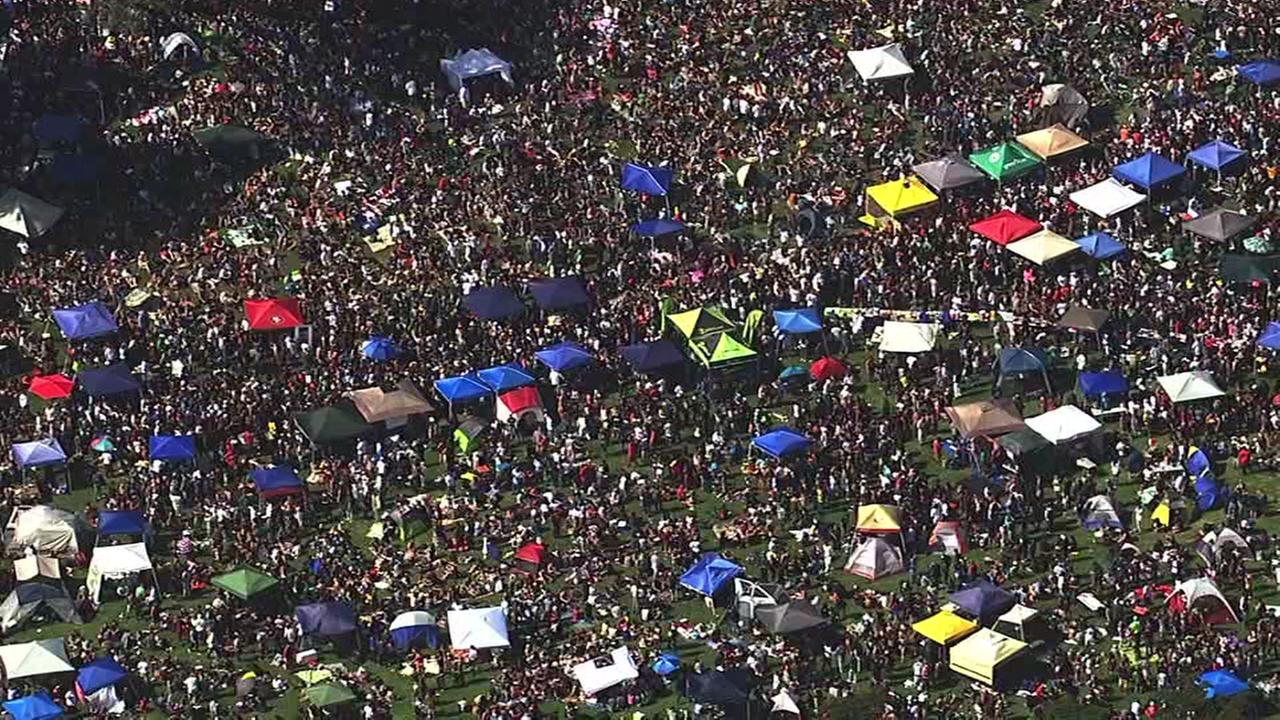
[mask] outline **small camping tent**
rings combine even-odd
[[[1095,495],[1087,500],[1082,509],[1081,523],[1083,528],[1091,532],[1106,528],[1113,528],[1118,529],[1123,528],[1123,522],[1115,508],[1114,503],[1104,495]]]
[[[1239,623],[1239,618],[1234,609],[1212,580],[1204,577],[1185,580],[1177,584],[1169,599],[1171,609],[1175,612],[1193,611],[1202,614],[1203,619],[1210,624],[1224,624]]]
[[[847,572],[873,581],[886,576],[904,571],[904,564],[899,550],[879,537],[870,537],[863,541],[851,554],[844,568]]]
[[[962,555],[968,552],[969,548],[966,535],[959,521],[940,520],[936,525],[930,537],[929,544],[931,548],[940,547],[945,554]]]
[[[79,624],[81,620],[76,612],[73,602],[64,589],[40,582],[25,582],[19,584],[0,605],[0,632],[8,633],[18,627],[44,608],[48,609],[64,622]]]

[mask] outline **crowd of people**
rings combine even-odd
[[[0,434],[5,444],[55,437],[70,457],[67,473],[29,472],[0,460],[5,507],[58,502],[68,484],[88,522],[104,510],[141,509],[151,524],[160,587],[91,608],[109,618],[67,644],[73,661],[111,653],[136,676],[132,707],[176,717],[266,717],[298,693],[298,669],[331,668],[363,718],[460,715],[497,720],[667,707],[668,717],[717,711],[708,702],[670,702],[681,682],[651,675],[587,698],[568,669],[625,644],[643,668],[679,648],[688,672],[748,668],[763,702],[785,688],[808,714],[842,717],[839,702],[874,687],[886,717],[993,717],[1075,701],[1125,718],[1182,716],[1164,700],[1207,670],[1226,669],[1265,687],[1280,629],[1267,601],[1279,583],[1266,475],[1280,460],[1280,400],[1259,335],[1273,318],[1268,282],[1230,283],[1218,269],[1231,245],[1184,234],[1180,223],[1224,203],[1256,217],[1257,243],[1278,242],[1280,93],[1238,75],[1237,64],[1280,55],[1268,2],[944,3],[521,2],[428,0],[204,2],[12,2],[3,57],[5,182],[68,209],[45,235],[14,239],[1,276],[0,344],[17,349],[22,367],[6,380]],[[454,438],[463,415],[491,416],[492,398],[460,409],[432,397],[433,412],[332,445],[312,443],[294,419],[360,388],[417,385],[512,361],[534,369],[534,351],[567,340],[591,352],[592,368],[540,377],[545,423],[492,423],[473,448]],[[1035,346],[1055,359],[1051,387],[1023,388],[1011,398],[1021,415],[1090,401],[1073,388],[1075,371],[1119,369],[1133,382],[1098,441],[1032,465],[992,442],[959,438],[945,409],[987,394],[1001,348]],[[861,221],[865,187],[910,175],[916,163],[986,148],[1047,124],[1042,86],[1067,82],[1093,106],[1075,128],[1090,145],[1025,177],[945,192],[936,209],[873,229]],[[911,627],[962,586],[985,577],[1047,614],[1059,640],[1043,647],[1039,675],[1001,693],[956,677]],[[750,368],[718,374],[690,359],[679,373],[634,373],[617,348],[676,335],[663,312],[708,305],[740,323],[754,310],[829,307],[821,340],[797,340],[764,323]],[[714,550],[828,615],[835,627],[815,641],[762,633],[752,622],[706,607],[678,580],[703,552]],[[1217,138],[1248,152],[1227,174],[1192,172],[1128,212],[1100,220],[1067,198],[1148,149],[1182,165],[1190,150]],[[1129,246],[1127,258],[1036,266],[971,232],[970,224],[1005,207],[1072,238],[1103,229]],[[500,604],[509,620],[512,648],[492,654],[394,646],[388,626],[405,609],[433,612]],[[578,277],[591,301],[584,309],[484,320],[462,302],[474,289]],[[859,541],[855,509],[876,503],[900,507],[903,575],[871,584],[841,569]],[[27,392],[32,377],[127,362],[143,388],[121,398],[36,399]],[[942,349],[912,357],[877,353],[872,338],[886,310],[945,317]],[[1142,599],[1207,572],[1241,622],[1220,629]],[[301,634],[292,607],[326,600],[349,604],[361,622],[359,637],[340,653]],[[1181,465],[1194,445],[1227,466],[1231,500],[1199,518],[1192,483],[1150,469]],[[460,93],[441,75],[439,60],[474,46],[513,62],[513,83],[482,77]],[[207,587],[210,575],[249,565],[281,581],[275,604],[246,604]],[[120,330],[92,341],[66,341],[50,312],[96,300],[112,309]],[[846,53],[897,42],[915,72],[904,80],[865,82]],[[245,299],[297,297],[305,331],[249,330]],[[1210,372],[1225,396],[1175,405],[1154,378],[1189,370]],[[666,198],[621,189],[618,168],[630,161],[670,167],[676,178]],[[777,461],[752,450],[751,438],[785,424],[813,439],[803,456]],[[308,481],[305,495],[260,499],[248,472],[288,464]],[[1121,499],[1122,527],[1095,540],[1079,533],[1082,508],[1098,494]],[[149,437],[195,435],[198,460],[178,465],[148,462]],[[263,140],[231,160],[197,139],[202,129],[245,127]],[[32,137],[33,122],[48,114],[81,116],[80,137],[54,149]],[[781,380],[781,369],[832,353],[848,368],[841,378]],[[1208,564],[1195,555],[1201,534],[1234,528],[1249,542]],[[91,157],[97,180],[68,186],[49,170],[59,152]],[[938,521],[960,521],[973,551],[954,559],[929,544]],[[1097,334],[1054,327],[1071,305],[1110,311]],[[553,559],[530,572],[513,572],[511,553],[529,543],[545,544]],[[636,238],[630,226],[659,216],[687,224],[677,237]],[[390,337],[398,352],[383,363],[361,353],[366,338]],[[195,45],[166,56],[160,40],[185,32]],[[78,702],[68,684],[43,684],[62,705]],[[1163,498],[1174,516],[1157,529],[1149,513]],[[251,692],[236,692],[247,666],[263,675]],[[1088,615],[1075,599],[1084,592],[1105,607]]]

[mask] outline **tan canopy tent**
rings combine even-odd
[[[964,438],[988,437],[1024,429],[1026,426],[1013,403],[1008,400],[997,399],[947,407],[946,412],[956,429]]]
[[[1044,265],[1059,259],[1081,251],[1080,245],[1048,229],[1044,229],[1027,237],[1005,246],[1008,250],[1038,265]]]
[[[1043,159],[1047,159],[1068,153],[1087,146],[1088,141],[1059,123],[1045,128],[1016,136],[1016,141]]]
[[[396,390],[386,392],[377,386],[352,391],[347,394],[359,412],[367,422],[373,423],[392,420],[430,412],[433,408],[410,380],[405,379],[398,382]]]
[[[1027,649],[1027,643],[1000,634],[984,627],[953,646],[950,655],[950,668],[956,672],[988,685],[995,684],[995,676],[1000,667]]]

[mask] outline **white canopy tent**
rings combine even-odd
[[[638,669],[629,650],[624,646],[615,649],[607,656],[591,659],[576,665],[572,668],[572,674],[580,682],[584,695],[591,696],[622,683],[639,677]]]
[[[913,74],[914,70],[906,60],[899,44],[890,44],[865,50],[849,51],[847,54],[859,75],[866,81],[884,80],[907,76]]]
[[[1025,420],[1027,426],[1053,444],[1057,445],[1064,444],[1089,435],[1102,427],[1101,423],[1087,413],[1073,405],[1066,405]]]
[[[41,200],[19,190],[12,188],[0,196],[0,228],[28,238],[36,238],[48,231],[63,215],[64,209]]]
[[[447,620],[452,648],[457,650],[498,648],[509,647],[510,643],[507,627],[506,612],[500,607],[490,607],[460,610],[450,610],[447,615]]]
[[[99,598],[103,579],[119,580],[135,573],[151,571],[155,581],[153,565],[144,542],[111,546],[101,546],[94,549],[94,553],[87,572],[86,586],[92,594],[96,603]],[[156,587],[159,587],[156,579]]]
[[[1217,384],[1212,375],[1206,371],[1191,371],[1159,377],[1157,381],[1173,403],[1186,402],[1225,396],[1226,394]]]
[[[23,643],[0,646],[0,662],[3,666],[6,678],[10,681],[21,678],[68,672],[72,672],[76,669],[67,660],[63,638],[52,638]]]
[[[936,347],[940,329],[937,324],[894,321],[887,321],[883,324],[879,348],[880,352],[913,353],[918,353],[931,351]]]
[[[473,78],[496,74],[509,84],[514,84],[511,72],[512,64],[503,60],[487,48],[471,49],[440,61],[440,66],[454,90],[465,93],[465,82]]]
[[[1043,229],[1033,234],[1006,246],[1006,249],[1038,265],[1044,265],[1065,256],[1082,251],[1080,246],[1074,242],[1049,229]]]
[[[1077,205],[1094,214],[1105,218],[1113,216],[1138,205],[1146,200],[1147,196],[1137,192],[1112,178],[1108,179],[1088,187],[1074,192],[1069,195],[1070,200]]]

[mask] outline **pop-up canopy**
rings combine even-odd
[[[798,308],[800,309],[778,310],[773,311],[774,322],[780,332],[786,334],[808,334],[822,331],[823,327],[820,312],[815,308]]]
[[[954,646],[950,652],[950,667],[953,671],[989,685],[994,684],[995,675],[999,667],[1016,657],[1028,647],[1026,643],[997,633],[987,628],[982,628]]]
[[[64,213],[64,209],[34,197],[12,187],[0,197],[0,228],[30,239],[39,237],[44,234],[57,223]]]
[[[592,354],[585,348],[576,343],[566,341],[548,347],[535,352],[535,357],[550,369],[560,373],[591,365],[594,361]]]
[[[483,287],[474,289],[462,299],[466,306],[476,317],[487,320],[501,320],[517,316],[524,312],[524,306],[514,292],[504,287]]]
[[[466,402],[482,398],[492,394],[492,390],[473,375],[465,375],[439,379],[434,382],[434,386],[438,393],[451,404]]]
[[[20,469],[50,466],[64,464],[67,460],[67,455],[56,438],[47,438],[38,440],[13,444],[12,452],[15,465]]]
[[[196,458],[195,435],[154,435],[149,440],[149,458],[154,461],[169,462],[191,462]]]
[[[961,617],[950,611],[943,610],[923,620],[917,622],[912,625],[912,629],[929,640],[940,645],[948,646],[979,630],[979,625],[971,620]]]
[[[76,378],[77,382],[82,390],[90,396],[105,396],[126,394],[136,392],[141,389],[141,384],[125,363],[121,362],[109,366],[87,369],[80,372]]]
[[[64,715],[62,708],[52,700],[47,692],[41,691],[31,695],[3,702],[3,709],[16,720],[52,720]]]
[[[564,310],[587,305],[589,301],[586,291],[582,283],[578,278],[570,277],[533,280],[528,283],[529,290],[538,306],[544,310]]]
[[[141,511],[137,510],[104,510],[99,513],[98,530],[99,537],[104,537],[120,535],[145,535],[149,533],[149,526]]]
[[[1012,402],[1007,400],[977,401],[962,405],[947,407],[945,411],[956,430],[964,437],[989,437],[1025,428],[1026,426]]]
[[[1249,82],[1259,85],[1270,85],[1280,83],[1280,61],[1268,59],[1261,59],[1237,66],[1237,73]]]
[[[1074,240],[1085,254],[1097,260],[1104,260],[1127,253],[1127,248],[1108,233],[1099,231]]]
[[[918,353],[932,351],[936,346],[939,333],[939,325],[927,323],[915,323],[895,321],[886,321],[883,326],[879,350],[883,352],[906,353]]]
[[[322,445],[352,440],[368,432],[373,428],[358,411],[351,400],[345,399],[333,405],[296,415],[295,422],[304,435],[314,444]]]
[[[1147,196],[1132,190],[1111,177],[1091,186],[1071,193],[1069,197],[1072,202],[1090,212],[1104,218],[1113,216],[1138,205],[1146,200]]]
[[[1080,246],[1059,234],[1048,229],[1042,229],[1022,239],[1007,245],[1008,250],[1036,264],[1042,266],[1081,251]]]
[[[1056,123],[1048,127],[1015,136],[1016,141],[1043,159],[1047,159],[1062,155],[1087,146],[1089,142],[1060,123]]]
[[[985,579],[981,579],[949,595],[948,600],[968,616],[982,622],[990,622],[1017,604],[1017,597]]]
[[[357,618],[350,606],[342,602],[322,602],[310,604],[300,605],[295,609],[295,616],[303,634],[320,637],[330,637],[346,635],[355,632],[358,628]]]
[[[952,155],[913,166],[912,170],[919,178],[939,192],[964,186],[987,179],[985,175],[962,158]]]
[[[68,661],[65,650],[64,638],[54,638],[0,646],[0,663],[3,667],[5,676],[10,681],[26,677],[33,677],[74,671],[75,669]]]
[[[490,75],[499,75],[507,84],[513,84],[512,66],[510,62],[503,60],[487,48],[474,48],[440,60],[440,67],[454,91],[461,89],[467,80]]]
[[[970,230],[1000,245],[1007,245],[1030,235],[1042,229],[1042,224],[1018,214],[1009,210],[1002,210],[970,225]]]
[[[968,158],[971,163],[995,180],[1002,181],[1018,177],[1030,173],[1042,165],[1041,160],[1029,150],[1013,142],[1006,142],[972,153]]]
[[[292,297],[281,297],[264,299],[250,299],[243,302],[250,330],[262,331],[292,329],[303,324],[303,318],[301,308],[297,299]]]
[[[906,59],[899,44],[891,44],[863,50],[851,50],[846,54],[863,81],[886,80],[910,75],[915,72]]]
[[[53,310],[53,317],[64,337],[70,340],[84,340],[111,334],[118,330],[118,323],[111,311],[101,301],[93,301],[83,305]]]
[[[805,452],[812,443],[810,438],[790,428],[783,427],[758,436],[751,441],[753,446],[774,459],[782,459],[788,456]]]
[[[279,581],[275,578],[252,568],[242,567],[228,573],[211,577],[211,584],[243,600],[247,600],[278,585]]]
[[[1111,395],[1119,395],[1129,392],[1129,383],[1120,370],[1109,370],[1099,372],[1083,372],[1078,375],[1078,384],[1082,394],[1086,397],[1098,397],[1104,394]]]
[[[724,558],[719,553],[709,552],[704,554],[680,577],[680,585],[704,596],[710,596],[714,595],[731,580],[744,572],[742,567]]]
[[[268,498],[305,492],[303,482],[294,469],[284,465],[273,465],[253,469],[249,473],[260,496]]]
[[[1073,405],[1066,405],[1025,420],[1028,427],[1051,443],[1057,445],[1065,444],[1086,436],[1100,429],[1102,425],[1092,416]]]
[[[502,392],[522,387],[536,383],[536,379],[521,366],[514,363],[510,363],[502,365],[486,368],[476,372],[477,379],[492,392]]]
[[[1202,167],[1220,172],[1225,167],[1247,155],[1245,151],[1222,140],[1213,140],[1195,149],[1188,153],[1187,159]]]
[[[1183,222],[1182,229],[1192,233],[1216,241],[1223,242],[1242,233],[1254,225],[1256,219],[1241,212],[1222,208],[1217,208],[1196,218]]]
[[[659,340],[620,347],[619,352],[626,361],[635,371],[640,373],[651,372],[674,366],[683,364],[685,359],[676,345],[668,340]]]
[[[668,194],[674,177],[674,170],[669,167],[662,167],[629,162],[622,167],[621,186],[625,189],[657,196],[664,196]]]
[[[447,617],[451,646],[456,650],[498,648],[510,646],[506,614],[501,607],[449,610]]]
[[[638,669],[628,649],[624,646],[614,649],[608,656],[590,659],[574,666],[571,672],[582,686],[584,695],[591,696],[627,681],[637,679],[639,675]]]
[[[1220,397],[1227,395],[1218,385],[1210,373],[1202,370],[1178,373],[1157,378],[1157,381],[1173,403],[1178,403]]]
[[[78,670],[76,684],[83,695],[91,695],[106,687],[112,686],[127,678],[128,672],[112,656],[101,656]]]
[[[1117,179],[1148,190],[1164,185],[1182,176],[1186,172],[1184,167],[1150,151],[1143,155],[1121,164],[1113,170],[1113,175]]]
[[[856,531],[860,533],[877,534],[891,534],[901,532],[901,509],[897,506],[881,504],[872,504],[868,505],[860,505],[857,509],[855,524]]]

